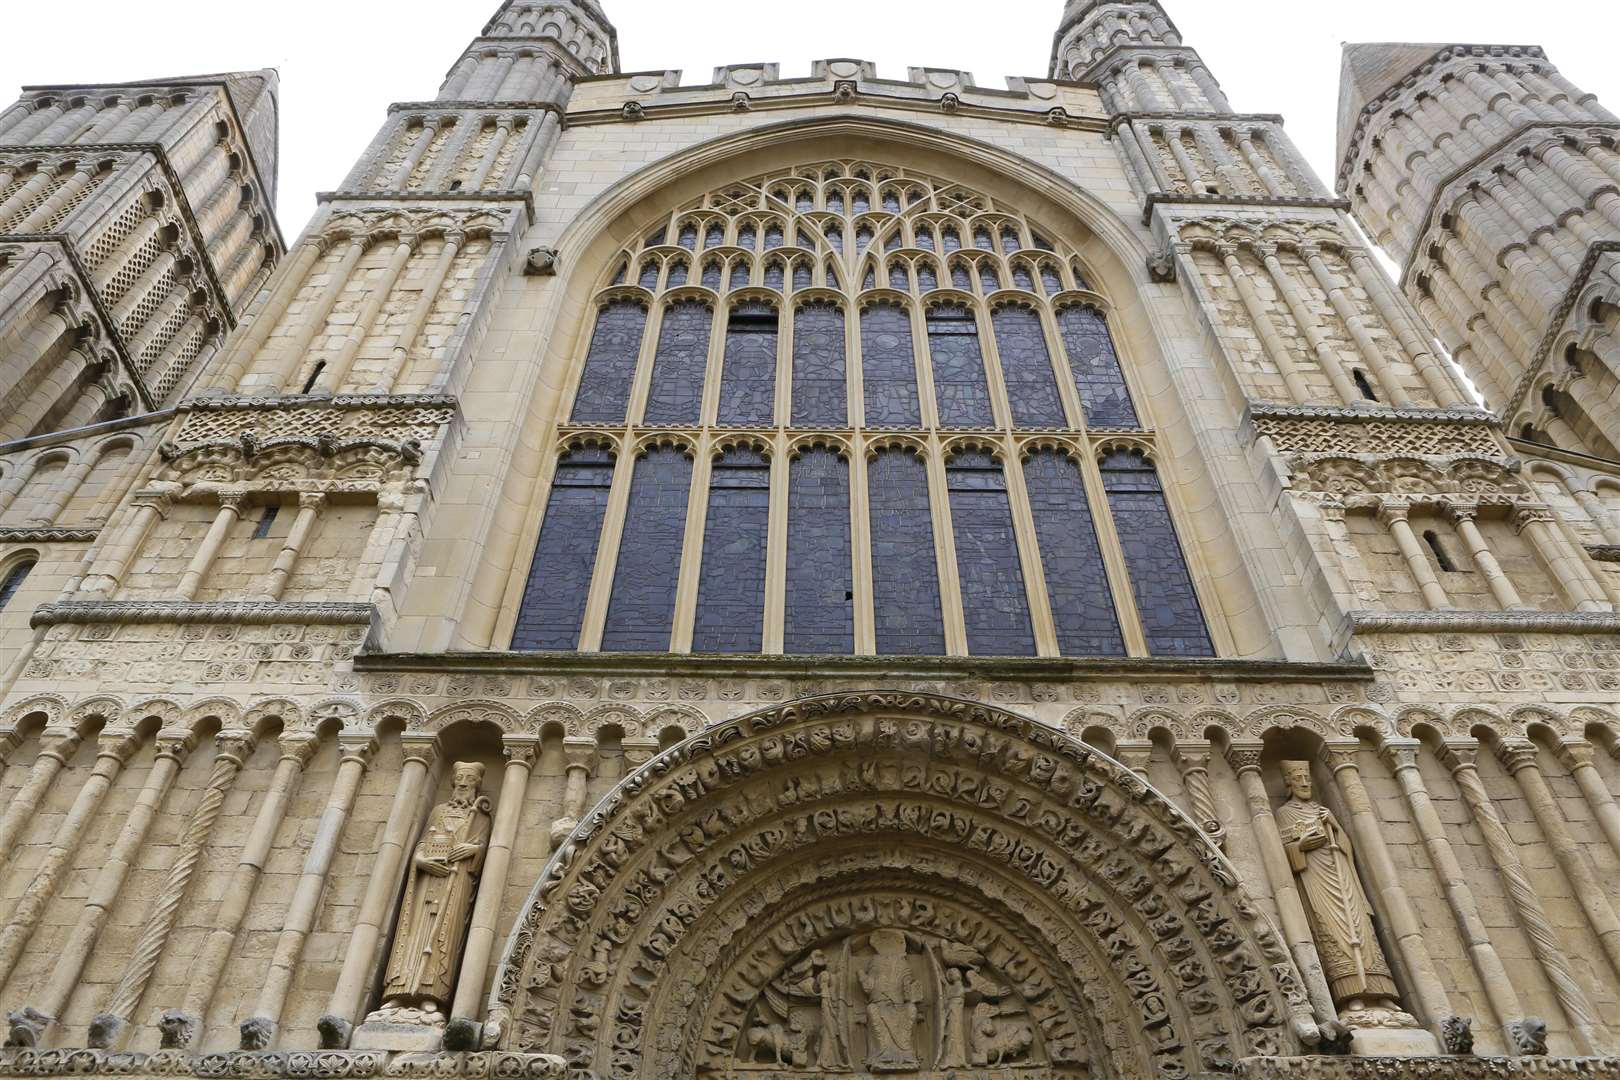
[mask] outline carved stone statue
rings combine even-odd
[[[940,996],[940,1051],[935,1067],[939,1069],[965,1068],[968,1063],[968,1046],[966,1029],[966,989],[960,968],[950,967],[946,969]]]
[[[849,1064],[848,1035],[848,1005],[841,978],[831,967],[825,967],[816,975],[816,987],[818,992],[820,1027],[816,1063],[825,1070],[835,1068],[847,1068]]]
[[[383,1010],[416,1010],[429,1016],[446,1012],[452,996],[456,971],[490,831],[489,800],[479,792],[484,770],[483,764],[458,762],[454,767],[451,799],[432,810],[425,830],[415,850],[383,987]]]
[[[863,961],[858,970],[858,980],[867,1000],[866,1010],[868,1050],[866,1066],[874,1071],[914,1070],[920,1068],[914,1041],[921,995],[907,958],[907,946],[904,932],[885,928],[872,933],[870,939],[875,955]]]
[[[1311,924],[1314,939],[1335,1004],[1344,1010],[1395,1006],[1398,992],[1372,926],[1370,907],[1355,870],[1351,841],[1333,814],[1314,798],[1309,762],[1285,761],[1281,764],[1290,797],[1277,811],[1278,827]]]

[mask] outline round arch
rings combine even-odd
[[[489,1030],[504,1049],[557,1054],[603,1078],[716,1076],[780,1061],[815,1074],[980,1067],[1043,1068],[1052,1077],[1177,1077],[1228,1069],[1239,1056],[1293,1052],[1292,1021],[1309,1021],[1295,970],[1274,930],[1240,886],[1232,867],[1189,818],[1123,766],[1048,725],[979,703],[904,692],[862,692],[805,699],[725,722],[670,748],[621,782],[557,849],[517,917],[491,991]]]

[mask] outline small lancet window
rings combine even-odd
[[[870,196],[865,189],[856,189],[851,194],[851,205],[853,214],[863,214],[868,212],[871,208]]]
[[[943,247],[944,251],[953,251],[958,250],[962,247],[960,236],[957,229],[953,226],[946,226],[941,231]]]
[[[697,242],[697,225],[691,221],[682,223],[678,237],[678,245],[688,250],[695,250]]]
[[[739,258],[733,265],[731,269],[729,288],[734,290],[746,287],[749,283],[750,273],[750,266],[747,260]]]
[[[914,243],[917,248],[927,251],[936,251],[932,230],[925,224],[919,224],[914,228],[915,238]]]
[[[251,538],[255,540],[264,539],[268,537],[278,515],[279,506],[275,504],[269,504],[264,510],[260,518],[256,524]]]
[[[864,252],[874,238],[874,234],[871,228],[864,224],[857,229],[856,236],[856,247],[857,253]]]
[[[768,250],[782,246],[784,241],[783,227],[775,222],[767,226],[764,235],[764,247]]]
[[[1453,573],[1459,572],[1459,569],[1446,551],[1436,532],[1432,530],[1425,530],[1422,535],[1425,542],[1432,553],[1439,568],[1442,572]]]
[[[718,291],[722,280],[722,273],[721,264],[716,260],[707,261],[703,268],[701,283],[704,287]]]
[[[1003,227],[1001,231],[1001,238],[1003,250],[1010,253],[1021,249],[1022,244],[1016,228],[1009,225]]]
[[[685,285],[688,279],[688,265],[684,257],[670,261],[667,279],[667,287],[672,288]]]
[[[718,222],[711,222],[706,231],[704,243],[705,248],[714,248],[724,245],[724,226]]]
[[[909,291],[910,284],[906,266],[903,262],[897,260],[890,264],[888,272],[889,284],[891,288],[901,291]]]
[[[37,564],[35,559],[27,559],[14,567],[0,584],[0,610],[6,609],[33,568]]]
[[[1353,380],[1362,397],[1367,400],[1377,402],[1379,399],[1364,371],[1358,368],[1353,370]]]
[[[642,264],[637,284],[642,288],[652,290],[656,288],[658,281],[660,266],[658,259],[649,258]]]
[[[974,230],[973,239],[975,248],[982,250],[989,251],[994,250],[993,245],[992,238],[989,230],[981,227]]]
[[[882,206],[885,211],[892,214],[897,214],[902,210],[898,193],[893,188],[885,190],[882,194]]]
[[[303,393],[308,394],[313,391],[326,367],[326,361],[322,360],[317,362],[308,377],[302,388]]]
[[[756,226],[749,221],[738,228],[737,245],[750,250],[754,249],[756,238]]]
[[[843,213],[845,206],[844,196],[842,191],[835,189],[828,192],[826,196],[826,207],[829,212],[838,213]]]

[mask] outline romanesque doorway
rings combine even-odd
[[[1300,1005],[1292,965],[1221,855],[1175,807],[1114,761],[1048,726],[983,705],[928,695],[876,692],[809,699],[717,725],[666,752],[623,782],[556,851],[508,941],[490,1012],[505,1048],[561,1054],[596,1077],[741,1080],[860,1076],[1168,1079],[1227,1069],[1239,1056],[1290,1051],[1289,1021]]]

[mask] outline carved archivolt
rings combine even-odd
[[[1290,1051],[1290,1019],[1306,1015],[1293,964],[1223,857],[1188,818],[1121,765],[1048,726],[982,704],[901,691],[816,697],[726,722],[669,750],[625,780],[559,847],[519,916],[497,976],[490,1012],[502,1049],[558,1053],[599,1077],[692,1077],[789,1062],[825,1073],[900,1067],[937,1068],[962,1056],[981,1066],[1036,1066],[1049,1076],[1178,1077],[1228,1069],[1239,1056]]]

